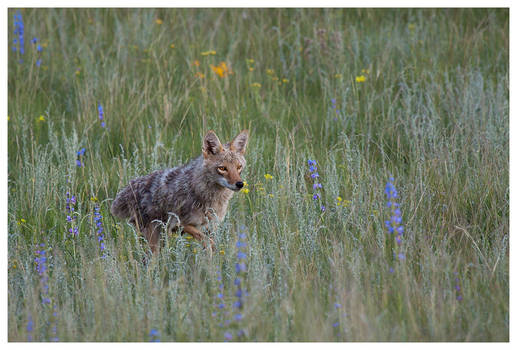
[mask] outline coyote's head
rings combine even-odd
[[[207,173],[215,183],[234,191],[239,191],[244,185],[240,174],[247,163],[243,156],[245,152],[248,139],[248,131],[244,130],[231,141],[223,146],[213,131],[209,131],[206,135],[203,141],[203,148],[204,166]]]

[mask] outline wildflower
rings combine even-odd
[[[398,197],[398,193],[395,187],[392,183],[394,180],[392,176],[387,183],[385,187],[385,193],[387,197],[387,206],[391,212],[390,219],[385,221],[386,226],[388,230],[389,234],[395,234],[395,241],[399,247],[402,243],[402,236],[404,231],[404,227],[400,224],[402,223],[401,212],[399,208],[401,206],[394,200]],[[400,251],[397,255],[398,259],[401,261],[405,259],[405,255]]]
[[[82,156],[85,154],[86,150],[87,149],[83,148],[77,152],[77,155],[78,159],[76,161],[76,165],[79,167],[83,166],[83,164],[80,159],[82,159]]]
[[[205,78],[205,74],[201,73],[202,72],[197,72],[194,76],[194,77],[202,79]]]
[[[245,276],[246,270],[247,269],[245,261],[247,257],[246,253],[243,249],[248,246],[245,241],[246,237],[246,230],[245,226],[242,226],[236,243],[237,253],[237,260],[235,264],[235,271],[237,276],[234,281],[234,284],[237,288],[234,295],[237,299],[233,304],[234,309],[238,310],[234,317],[234,321],[241,322],[243,318],[242,310],[244,306],[244,296],[248,294],[242,289],[242,280]],[[240,334],[245,334],[241,328],[242,333]]]
[[[27,341],[29,341],[29,342],[33,340],[32,334],[33,330],[33,321],[31,315],[28,316],[28,317],[26,329],[27,333]]]
[[[40,121],[44,122],[45,121],[45,117],[42,115],[40,115],[38,119]]]
[[[101,104],[99,103],[98,107],[98,111],[99,119],[101,122],[101,127],[105,128],[104,115],[103,108]]]
[[[256,82],[254,83],[253,84],[252,82],[251,87],[260,88],[261,86],[261,84]]]
[[[337,103],[336,99],[332,98],[334,99],[331,99],[331,107],[334,111],[336,115],[337,116],[341,115],[340,114],[340,110],[337,107]],[[334,120],[337,120],[337,118],[338,117],[334,117]]]
[[[268,173],[267,172],[264,176],[266,180],[270,180],[273,179],[273,176]]]
[[[150,330],[149,334],[150,342],[160,342],[160,336],[159,331],[153,328],[153,329]]]
[[[248,183],[245,181],[243,181],[243,188],[241,190],[242,193],[247,194],[249,193]]]
[[[175,47],[175,45],[174,44],[170,44],[170,48],[174,49]]]
[[[461,294],[461,288],[459,283],[458,272],[454,272],[455,278],[455,284],[456,296],[456,300],[460,301],[464,299],[463,298]]]
[[[233,339],[233,336],[231,332],[225,332],[224,334],[225,340],[229,341]]]
[[[284,78],[282,80],[283,83],[287,83],[290,81],[288,79]]]
[[[40,284],[42,291],[41,296],[43,304],[50,304],[51,301],[49,297],[48,275],[47,272],[47,258],[45,249],[45,243],[40,243],[38,248],[35,252],[36,256],[34,260],[35,266],[36,271],[40,277]]]
[[[22,17],[20,11],[16,11],[18,12],[14,15],[14,31],[15,39],[13,39],[13,51],[18,51],[22,56],[24,53],[24,25]],[[21,64],[23,61],[21,58],[19,61]]]
[[[199,67],[200,63],[197,59],[193,61],[193,65],[197,67]]]
[[[225,62],[220,62],[219,65],[215,66],[214,65],[210,65],[211,69],[220,77],[225,77],[229,74],[231,74]]]
[[[370,74],[370,70],[368,69],[363,69],[360,71],[364,74],[368,74],[366,75]]]
[[[52,336],[51,341],[55,342],[59,341],[59,338],[57,336],[57,314],[56,305],[53,305],[52,322],[51,330],[52,334]]]
[[[321,196],[319,192],[315,192],[322,188],[322,184],[317,180],[319,178],[319,174],[317,171],[317,166],[316,161],[309,159],[308,162],[309,170],[312,174],[310,175],[314,182],[313,183],[313,190],[315,191],[312,196],[313,200],[320,200]],[[320,209],[323,213],[326,209],[325,205],[324,205],[320,203]]]
[[[155,22],[156,24],[161,25],[163,22],[163,20],[158,18],[155,20]]]
[[[361,76],[357,76],[355,79],[356,82],[359,83],[364,82],[366,81],[366,77],[363,75],[359,75]]]
[[[96,233],[97,239],[99,243],[99,247],[101,255],[101,259],[106,257],[105,253],[104,236],[104,229],[102,223],[102,215],[100,214],[100,210],[99,206],[96,205],[94,208],[94,218],[96,230]]]
[[[214,55],[216,54],[216,51],[212,50],[208,50],[210,51],[201,52],[202,57],[203,56]]]
[[[68,191],[66,194],[67,198],[66,199],[66,212],[67,216],[66,218],[67,222],[69,222],[71,227],[68,230],[71,235],[73,235],[77,236],[79,232],[78,233],[78,228],[75,224],[77,219],[77,216],[72,216],[74,212],[74,206],[76,203],[76,198],[77,197],[73,196],[70,197],[70,193]]]
[[[272,69],[266,69],[266,74],[269,75],[273,75],[274,74],[274,70]]]

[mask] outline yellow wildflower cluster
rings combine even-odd
[[[163,22],[163,20],[158,18],[155,20],[155,22],[156,24],[161,25]]]
[[[248,194],[250,190],[249,189],[248,183],[245,181],[243,181],[243,188],[241,190],[242,193],[247,194]]]
[[[342,197],[339,196],[336,198],[337,202],[337,206],[339,206],[348,207],[352,202],[349,200],[343,200]]]
[[[366,80],[366,76],[370,74],[370,70],[368,69],[362,69],[361,72],[362,74],[358,76],[356,76],[355,81],[358,83],[365,82]]]
[[[268,173],[267,172],[264,176],[266,180],[272,180],[273,178],[273,176]]]
[[[252,59],[246,59],[246,63],[249,71],[251,72],[255,69],[253,65],[255,61]]]
[[[219,65],[215,66],[214,65],[210,65],[211,69],[220,77],[225,77],[229,74],[233,74],[232,73],[227,66],[225,62],[220,62]]]
[[[216,51],[214,50],[208,50],[210,51],[201,52],[202,57],[203,56],[214,55],[216,54]]]
[[[45,117],[42,115],[40,115],[38,119],[38,121],[45,121]]]

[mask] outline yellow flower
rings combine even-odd
[[[174,46],[176,45],[172,44],[171,43],[170,48],[174,49],[176,47]]]
[[[274,198],[274,195],[273,194],[269,194],[270,199],[271,198]]]
[[[225,251],[224,250],[220,250],[219,254],[220,252],[220,255],[225,255]]]
[[[190,235],[187,235],[185,238],[188,240],[192,240],[194,238]]]
[[[201,52],[202,57],[203,56],[214,55],[216,54],[216,51],[212,50],[208,50],[210,51]]]
[[[253,87],[260,88],[261,86],[261,84],[256,82],[254,83],[252,83],[251,86]]]
[[[203,73],[199,72],[197,72],[194,76],[194,77],[202,79],[206,77],[205,76]]]
[[[273,179],[273,176],[268,173],[267,172],[264,176],[266,180],[270,180]]]
[[[186,247],[190,247],[190,244],[186,244]]]
[[[342,202],[342,206],[344,207],[348,207],[352,202],[349,200],[345,200]]]
[[[268,75],[273,75],[274,74],[274,70],[272,69],[267,69],[266,72]]]
[[[10,116],[8,114],[7,118],[8,122],[10,120]]]
[[[197,252],[196,248],[193,248],[193,253],[195,254]]]
[[[282,80],[283,83],[287,83],[290,81],[288,79],[284,78]]]
[[[42,115],[40,115],[38,119],[40,121],[45,121],[45,117]]]
[[[220,62],[218,66],[210,65],[211,69],[220,77],[226,77],[230,72],[225,62]]]
[[[26,220],[22,218],[19,220],[23,223],[26,223]]]
[[[241,191],[245,194],[248,194],[249,192],[248,183],[245,181],[243,181],[243,187]]]
[[[158,18],[158,19],[155,20],[155,23],[159,25],[161,25],[163,22],[163,20]]]
[[[342,199],[339,195],[337,198],[338,203],[339,202],[343,201],[342,200]]]
[[[250,72],[253,72],[254,70],[254,68],[252,67],[250,67],[248,68]]]
[[[197,60],[194,60],[193,63],[194,66],[198,67],[200,64],[201,63]]]
[[[367,75],[370,73],[369,69],[363,69],[360,71],[364,74],[368,74]]]
[[[366,79],[367,78],[363,75],[359,75],[361,76],[357,76],[355,80],[356,80],[357,83],[360,83],[365,81]]]
[[[92,201],[96,202],[98,200],[96,196],[92,196],[91,199]]]
[[[254,63],[254,59],[246,59],[246,62],[249,64],[253,64]]]

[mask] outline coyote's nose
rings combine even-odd
[[[239,181],[235,183],[236,187],[240,189],[241,188],[242,188],[244,184],[243,183],[242,181]]]

